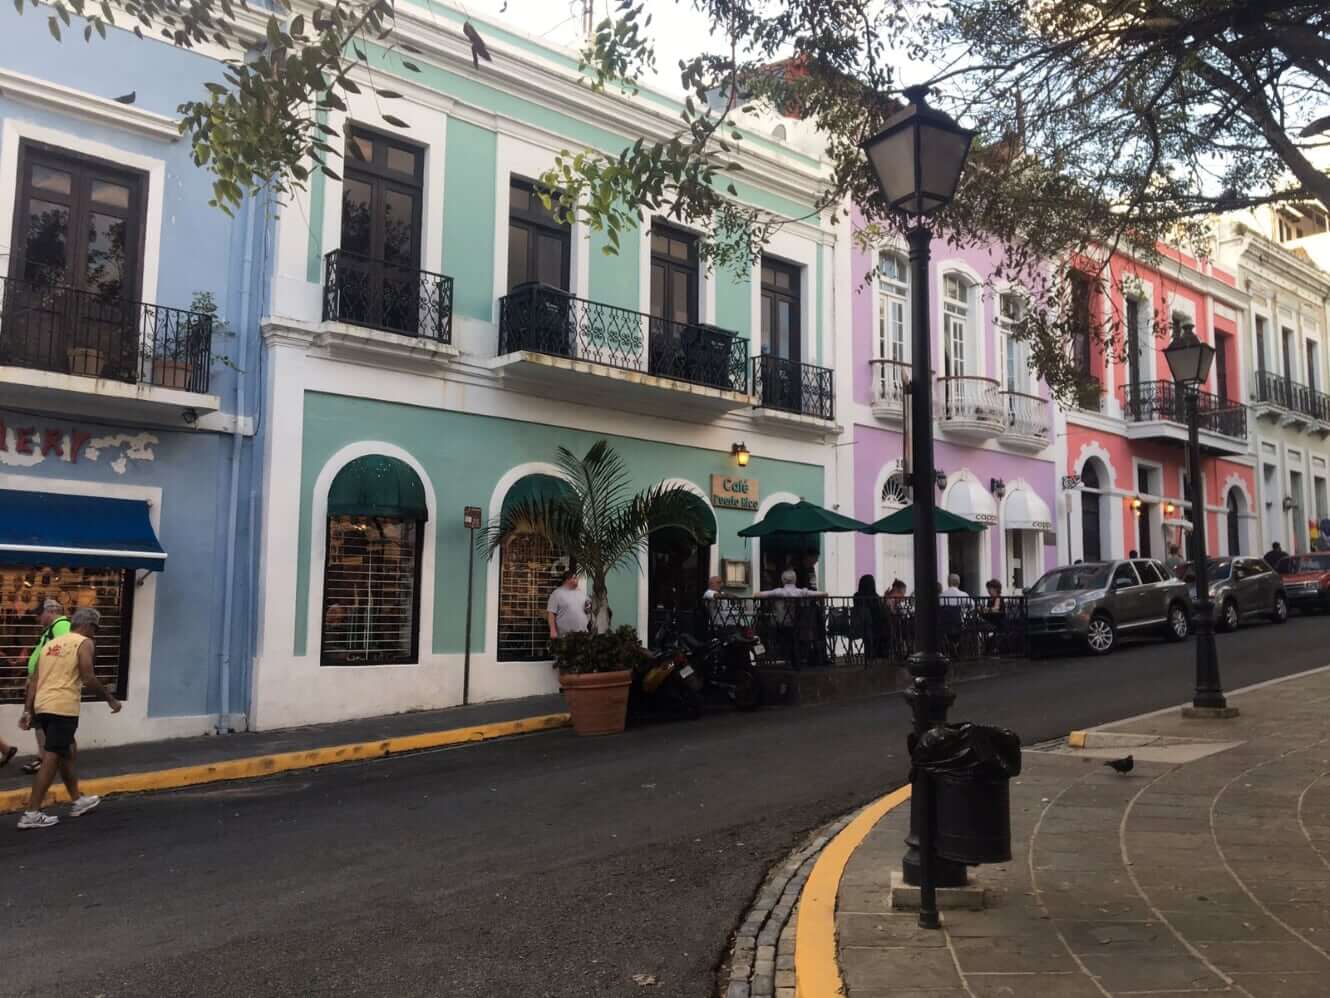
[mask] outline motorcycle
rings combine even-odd
[[[700,717],[704,706],[704,679],[690,660],[690,652],[682,640],[681,635],[663,628],[658,634],[648,660],[634,676],[633,688],[630,692],[630,707],[637,705],[633,713],[652,712],[680,713],[691,720]]]
[[[725,700],[741,711],[757,709],[762,703],[762,684],[756,660],[765,650],[751,627],[740,627],[727,630],[723,635],[704,640],[699,640],[666,624],[658,634],[657,645],[684,649],[689,664],[700,681],[700,692],[703,699],[710,695]]]

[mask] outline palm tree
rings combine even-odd
[[[664,528],[681,528],[697,539],[707,529],[694,495],[682,486],[661,484],[633,493],[626,463],[604,440],[597,441],[582,458],[559,446],[557,463],[569,488],[556,496],[538,497],[514,504],[486,529],[481,540],[490,559],[509,539],[529,533],[543,537],[560,553],[570,557],[576,570],[590,582],[592,614],[596,633],[607,633],[610,625],[607,579],[611,572],[638,562],[651,533]]]

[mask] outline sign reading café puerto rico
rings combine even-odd
[[[732,477],[727,475],[712,474],[711,479],[712,505],[716,508],[756,512],[759,507],[759,483],[757,479]]]

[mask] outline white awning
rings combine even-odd
[[[1005,523],[1006,529],[1034,530],[1051,532],[1055,529],[1052,515],[1046,503],[1034,492],[1026,488],[1019,488],[1007,495],[1005,503],[1006,516]]]
[[[997,509],[994,499],[974,478],[962,477],[955,481],[947,491],[942,507],[952,513],[983,524],[994,525],[998,523]]]

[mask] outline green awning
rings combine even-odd
[[[694,546],[710,546],[716,542],[716,521],[711,509],[703,500],[690,493],[686,500],[701,524],[701,530],[696,537],[682,527],[672,526],[660,528],[652,533],[651,537],[654,544],[661,547],[673,547],[690,548]]]
[[[328,493],[328,515],[390,517],[420,521],[428,520],[428,514],[424,487],[414,470],[401,460],[383,455],[368,455],[354,460],[339,471]]]
[[[872,527],[874,533],[902,535],[914,533],[914,505],[901,509],[875,522]],[[984,524],[959,516],[937,506],[934,511],[934,524],[936,533],[970,532],[977,533],[987,529]]]
[[[531,474],[520,479],[509,488],[503,500],[502,514],[506,515],[513,507],[536,500],[557,498],[569,493],[571,487],[563,480],[554,476],[543,474]]]
[[[776,503],[762,520],[738,531],[740,537],[765,537],[775,535],[805,535],[832,532],[872,532],[868,524],[802,500],[796,503]]]

